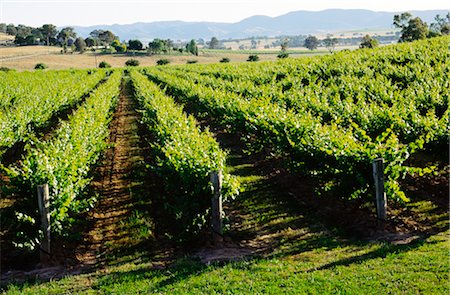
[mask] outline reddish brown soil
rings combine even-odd
[[[102,163],[97,169],[96,176],[91,184],[91,190],[98,195],[98,201],[86,217],[89,227],[83,235],[83,242],[76,251],[76,259],[82,265],[99,267],[104,261],[105,256],[112,247],[116,248],[127,244],[127,234],[120,226],[125,224],[133,209],[132,187],[136,185],[130,177],[133,169],[138,163],[144,159],[144,152],[139,143],[140,138],[137,134],[139,116],[136,110],[136,106],[129,89],[124,82],[116,111],[111,122],[109,142],[111,146],[108,150]]]

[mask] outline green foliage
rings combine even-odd
[[[135,59],[130,59],[126,61],[125,64],[127,66],[139,66],[139,61]]]
[[[93,37],[89,37],[85,39],[86,46],[88,47],[92,47],[97,45],[97,40],[92,38]],[[95,51],[94,47],[93,50],[94,51]]]
[[[163,200],[165,209],[168,215],[174,219],[174,233],[177,239],[184,239],[191,238],[202,229],[207,220],[212,194],[209,173],[213,171],[224,171],[223,190],[223,198],[233,197],[238,193],[236,180],[226,173],[226,153],[220,149],[219,145],[208,130],[200,131],[194,117],[185,115],[182,108],[175,104],[172,98],[163,94],[157,85],[153,84],[144,76],[136,71],[132,71],[131,76],[135,95],[138,99],[143,110],[143,120],[156,140],[152,145],[154,156],[157,161],[155,171],[164,181],[167,197]]]
[[[42,40],[48,37],[43,35],[44,31],[40,28],[35,28],[27,26],[20,24],[17,27],[12,24],[7,25],[3,23],[1,29],[9,35],[15,36],[14,43],[18,45],[33,45],[37,44],[39,40]],[[48,25],[43,25],[46,26]]]
[[[79,37],[75,40],[74,44],[76,49],[76,51],[81,52],[83,52],[86,48],[86,43],[84,39],[80,37]]]
[[[117,51],[115,52],[122,53],[127,51],[127,46],[124,44],[120,43],[120,41],[116,39],[117,40],[114,40],[111,44],[111,46]]]
[[[374,38],[370,37],[369,35],[365,35],[362,39],[359,47],[362,48],[374,48],[378,47],[379,43],[377,42],[379,41]]]
[[[56,26],[52,24],[45,24],[38,30],[40,30],[43,36],[46,41],[46,45],[50,45],[50,40],[54,39],[55,38],[58,31]]]
[[[43,63],[39,63],[35,65],[34,69],[39,70],[47,69],[49,67],[45,64]]]
[[[107,30],[95,30],[91,32],[90,35],[95,41],[98,45],[107,45],[111,44],[114,40],[118,40],[120,38],[116,36],[111,31]]]
[[[128,45],[128,49],[131,50],[141,50],[143,49],[143,45],[141,41],[139,40],[129,40]]]
[[[6,67],[2,66],[1,68],[0,66],[0,71],[3,72],[7,72],[14,71],[16,70]]]
[[[326,36],[328,37],[323,40],[322,41],[324,45],[328,50],[331,53],[333,53],[335,50],[336,45],[340,42],[339,41],[337,38],[331,38],[331,36]]]
[[[43,142],[37,142],[26,147],[26,155],[18,166],[8,169],[8,173],[12,183],[23,190],[28,190],[28,194],[23,196],[27,201],[28,207],[20,207],[17,214],[19,231],[16,244],[25,245],[32,247],[39,233],[34,222],[29,222],[37,219],[35,190],[37,185],[48,183],[50,192],[50,202],[51,228],[52,232],[58,235],[68,235],[68,229],[73,221],[70,214],[82,212],[91,206],[91,199],[80,199],[81,193],[91,180],[89,173],[90,169],[100,157],[102,151],[107,147],[106,141],[109,134],[108,127],[111,112],[114,107],[118,97],[121,72],[114,72],[107,81],[94,91],[80,108],[70,116],[68,121],[63,122],[52,138]]]
[[[216,37],[212,37],[209,43],[209,49],[219,49],[221,45],[220,46],[220,42]]]
[[[189,64],[193,64],[198,63],[198,60],[187,60],[187,62],[185,63]]]
[[[170,60],[166,59],[160,59],[156,61],[156,64],[160,66],[170,64]]]
[[[317,48],[319,44],[319,39],[318,41],[317,37],[309,35],[306,39],[305,38],[304,45],[305,47],[312,51],[312,50],[317,49]]]
[[[13,72],[3,73],[5,76],[0,81],[0,123],[2,127],[0,130],[0,157],[6,149],[12,146],[19,141],[28,141],[34,133],[34,129],[40,127],[45,126],[48,120],[54,115],[78,102],[82,96],[88,93],[105,76],[105,72],[99,71],[90,76],[87,71],[37,71],[33,72]]]
[[[101,61],[99,64],[99,68],[111,68],[111,65],[105,61]]]
[[[287,158],[292,170],[310,174],[318,179],[325,191],[332,189],[335,195],[346,198],[370,198],[373,192],[371,165],[373,159],[380,157],[385,159],[386,189],[388,197],[401,203],[409,201],[399,186],[399,180],[415,171],[433,171],[426,167],[409,167],[407,163],[410,156],[428,146],[438,146],[448,140],[448,96],[441,94],[447,92],[449,77],[444,74],[448,65],[448,37],[424,42],[379,48],[372,51],[362,51],[341,53],[331,56],[300,60],[285,60],[274,63],[269,63],[196,67],[191,69],[168,68],[158,72],[146,71],[154,80],[163,84],[167,92],[181,100],[196,104],[200,112],[206,112],[232,126],[234,131],[243,134],[243,138],[248,144],[249,151],[258,151],[268,146],[272,147],[275,153]],[[446,152],[437,149],[435,153]]]
[[[153,54],[159,54],[162,52],[166,53],[167,52],[171,49],[171,40],[164,40],[156,38],[151,42],[149,44],[149,52]]]
[[[192,54],[198,56],[198,47],[195,41],[195,40],[192,39],[186,46],[186,50]]]
[[[230,62],[230,58],[226,57],[225,57],[221,59],[220,62],[221,63],[229,63]]]
[[[259,56],[257,55],[250,55],[247,60],[247,61],[252,62],[260,61],[259,60]]]
[[[67,46],[68,46],[68,42],[69,38],[75,38],[76,36],[76,32],[75,32],[73,27],[66,27],[62,29],[60,29],[62,30],[58,33],[57,38],[62,40],[62,44],[60,45]]]
[[[401,36],[398,42],[409,42],[413,41],[427,38],[429,31],[427,24],[418,17],[413,18],[413,16],[408,12],[398,15],[394,15],[394,20],[393,25],[401,29]]]
[[[289,53],[285,52],[282,52],[280,53],[276,56],[280,59],[284,59],[289,57]]]

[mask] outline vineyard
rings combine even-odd
[[[133,245],[145,244],[201,247],[209,237],[212,212],[211,203],[215,188],[211,184],[211,173],[220,171],[224,232],[219,243],[238,245],[251,253],[266,258],[300,246],[300,253],[328,248],[338,252],[329,255],[348,259],[347,267],[354,261],[339,250],[335,239],[314,231],[322,238],[303,247],[301,235],[288,233],[305,230],[303,216],[308,214],[308,222],[323,218],[326,227],[334,227],[338,218],[360,221],[361,217],[374,222],[363,222],[362,229],[375,225],[375,232],[367,238],[385,243],[380,249],[389,253],[403,252],[388,237],[401,235],[418,237],[422,246],[407,245],[404,250],[432,252],[424,239],[430,238],[442,248],[443,233],[448,225],[448,194],[448,163],[450,64],[449,38],[445,37],[372,49],[362,49],[323,56],[284,59],[274,62],[144,67],[140,68],[15,72],[0,72],[0,155],[2,272],[19,268],[14,262],[18,254],[32,261],[38,260],[40,244],[46,235],[42,228],[41,213],[36,187],[47,184],[49,189],[49,226],[54,252],[53,266],[62,263],[74,244],[90,243],[85,232],[103,223],[88,224],[106,208],[113,209],[122,199],[102,201],[106,194],[127,194],[122,205],[126,221],[115,220],[108,225],[128,233]],[[382,158],[384,162],[384,186],[388,207],[388,219],[381,223],[376,218],[373,160]],[[413,287],[397,286],[394,293],[405,288],[413,293],[445,293],[448,274],[438,260],[446,260],[438,255],[429,258],[439,270],[439,277]],[[129,115],[137,127],[120,122],[119,110],[124,103],[130,105]],[[122,179],[127,186],[105,193],[115,178]],[[122,131],[132,132],[126,149],[117,138]],[[111,245],[119,234],[109,229],[101,232]],[[355,251],[372,253],[373,246],[346,245]],[[275,244],[260,240],[261,236],[275,236],[285,233]],[[417,208],[425,204],[438,216],[428,216]],[[196,271],[197,265],[184,268],[177,265],[176,272]],[[259,235],[257,228],[268,228],[275,231]],[[313,292],[335,292],[335,287],[320,289]],[[283,229],[279,219],[290,217],[289,221]],[[101,281],[99,287],[114,288],[107,281]],[[140,293],[152,287],[137,284]],[[322,216],[348,215],[328,220]],[[122,167],[113,168],[118,158]],[[383,290],[381,285],[367,291]],[[255,286],[254,292],[268,290]],[[172,292],[156,283],[163,292]],[[320,207],[334,208],[331,213]],[[251,239],[251,246],[241,246]],[[284,292],[277,287],[270,292]],[[423,195],[413,193],[421,188]],[[343,233],[347,224],[342,220]],[[116,289],[105,289],[106,294]]]

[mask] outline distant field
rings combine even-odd
[[[160,59],[168,59],[173,64],[185,64],[189,61],[195,61],[206,64],[219,62],[222,58],[227,57],[232,62],[245,62],[250,54],[260,54],[260,61],[276,60],[279,51],[275,50],[263,50],[253,51],[249,50],[239,51],[217,50],[201,50],[200,56],[184,55],[155,55],[149,56],[145,55],[119,54],[95,54],[91,52],[87,52],[82,54],[76,53],[70,54],[60,54],[61,47],[32,46],[25,46],[23,47],[8,47],[0,48],[0,66],[6,67],[18,70],[32,70],[37,63],[45,63],[51,69],[84,68],[93,68],[102,61],[105,61],[113,67],[123,67],[128,59],[133,58],[139,60],[141,66],[151,66],[156,65],[156,61]],[[322,49],[311,51],[304,49],[291,51],[291,57],[308,55],[327,54],[326,50]]]
[[[22,46],[18,47],[0,47],[0,59],[9,59],[15,57],[21,57],[30,55],[43,54],[54,53],[58,53],[62,50],[61,49],[60,47],[49,46],[51,47],[43,46]]]
[[[64,55],[60,54],[54,54],[30,57],[11,60],[0,60],[1,67],[3,66],[19,70],[32,70],[37,63],[41,62],[46,64],[51,69],[84,68],[93,68],[102,61],[105,61],[113,67],[123,67],[128,59],[133,58],[138,60],[142,66],[152,66],[156,65],[156,61],[163,58],[170,60],[171,64],[185,64],[189,61],[197,60],[200,63],[212,63],[219,62],[220,59],[224,57],[229,57],[232,62],[240,62],[245,61],[248,57],[248,55],[242,54],[224,54],[216,55],[210,54],[199,56],[173,56],[165,55],[143,56],[119,55],[100,55],[95,58],[95,54],[88,53],[84,54],[68,54]],[[276,56],[267,56],[261,56],[261,60],[271,60],[276,59]]]

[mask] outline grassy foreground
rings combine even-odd
[[[166,270],[154,270],[151,262],[142,262],[138,259],[111,267],[106,270],[91,274],[75,276],[52,282],[10,287],[6,294],[144,294],[152,293],[171,294],[241,294],[245,293],[292,294],[449,294],[448,271],[449,267],[447,234],[440,234],[413,245],[405,246],[390,246],[383,244],[370,244],[358,246],[340,246],[329,249],[325,247],[309,250],[298,254],[264,259],[249,260],[221,265],[217,264],[206,266],[195,260],[185,259],[180,260],[173,266]],[[329,240],[331,246],[336,241]]]

